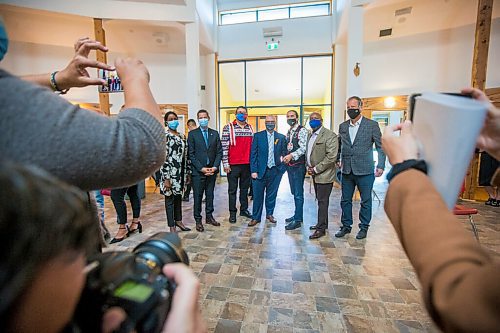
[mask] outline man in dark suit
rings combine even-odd
[[[335,236],[342,237],[351,232],[353,222],[352,213],[352,199],[356,185],[361,195],[361,208],[359,214],[360,223],[359,226],[360,230],[355,238],[362,239],[366,238],[372,215],[372,190],[375,177],[380,177],[384,170],[386,157],[381,146],[381,132],[378,123],[370,119],[363,117],[361,113],[363,106],[362,100],[357,96],[352,96],[347,101],[347,112],[350,119],[340,124],[339,129],[339,135],[341,139],[341,146],[340,163],[342,170],[342,194],[341,203],[342,213],[341,220],[342,226]],[[378,154],[378,163],[374,174],[373,144],[375,144]]]
[[[277,223],[273,215],[275,206],[277,193],[282,176],[286,169],[286,165],[282,162],[282,158],[287,154],[286,147],[286,140],[285,136],[275,131],[276,119],[274,116],[266,116],[265,125],[266,123],[266,129],[255,134],[252,144],[250,156],[250,167],[252,179],[253,192],[254,198],[252,219],[247,226],[254,226],[260,222],[264,203],[264,190],[266,193],[265,197],[266,215],[266,219],[272,223]]]
[[[194,218],[196,222],[196,230],[200,232],[205,231],[202,222],[201,209],[203,194],[205,192],[206,201],[205,205],[206,219],[206,223],[215,226],[220,226],[220,223],[215,220],[213,216],[214,207],[213,203],[216,178],[222,158],[222,147],[218,131],[208,128],[209,116],[208,111],[202,109],[198,111],[197,116],[200,127],[189,132],[188,141],[188,152],[191,163],[194,201]]]

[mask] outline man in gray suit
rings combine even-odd
[[[328,214],[329,198],[333,187],[333,183],[336,173],[335,161],[337,156],[338,142],[336,134],[328,129],[322,126],[322,118],[321,114],[315,112],[310,115],[309,123],[312,131],[308,138],[306,146],[306,161],[308,174],[312,176],[315,190],[316,198],[318,202],[318,215],[317,224],[309,228],[315,232],[309,236],[309,239],[316,239],[324,236],[328,227]],[[294,229],[294,226],[288,225],[286,229],[290,230]],[[292,223],[298,223],[300,226],[300,221],[292,221]]]
[[[342,213],[341,220],[342,226],[335,236],[342,237],[351,232],[351,228],[353,223],[352,212],[352,199],[356,185],[361,195],[361,207],[359,215],[360,222],[359,227],[360,229],[355,239],[362,239],[366,238],[372,215],[372,190],[375,177],[380,177],[383,173],[386,157],[381,147],[381,132],[378,123],[361,115],[363,104],[361,99],[357,96],[352,96],[347,101],[347,112],[350,119],[340,124],[339,129],[339,135],[341,139],[341,145],[340,164],[342,171],[342,192],[341,205]],[[374,174],[374,163],[372,149],[374,143],[378,153],[378,164]]]

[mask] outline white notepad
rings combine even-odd
[[[476,141],[485,120],[488,105],[484,103],[469,98],[436,93],[425,93],[417,97],[413,113],[413,123],[414,133],[420,143],[419,156],[426,161],[428,166],[428,175],[450,210],[454,207],[465,176],[476,146]]]

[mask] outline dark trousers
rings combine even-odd
[[[272,169],[267,168],[264,176],[260,179],[252,179],[253,195],[253,206],[252,219],[260,222],[264,203],[264,193],[265,191],[265,196],[266,216],[273,215],[276,202],[277,194],[280,182],[281,182],[282,174],[277,167],[270,168]]]
[[[328,227],[328,216],[329,200],[331,192],[333,187],[333,183],[319,184],[314,181],[314,186],[315,190],[316,198],[318,202],[318,220],[316,226],[318,231],[325,231]]]
[[[304,194],[304,182],[306,170],[304,164],[294,166],[288,166],[287,168],[288,176],[291,192],[294,197],[294,201],[295,207],[294,217],[295,221],[303,221],[303,216]]]
[[[185,191],[183,197],[184,198],[189,199],[190,194],[192,187],[191,183],[185,186]],[[194,189],[193,192],[194,194]]]
[[[361,208],[359,214],[360,223],[358,228],[365,230],[369,229],[369,225],[372,215],[372,190],[375,177],[374,174],[364,175],[355,175],[351,173],[347,174],[342,173],[342,186],[341,209],[342,209],[341,222],[343,226],[351,228],[353,223],[352,210],[352,200],[356,185],[357,186],[361,197]]]
[[[248,209],[248,188],[249,190],[251,176],[250,175],[250,164],[244,164],[240,165],[231,165],[231,172],[227,174],[228,182],[229,209],[230,212],[237,212],[236,203],[236,193],[238,189],[238,182],[239,184],[239,191],[240,211],[244,211]]]
[[[165,207],[167,219],[168,226],[170,227],[174,227],[176,221],[182,221],[182,195],[178,194],[179,195],[175,195],[165,196]]]
[[[133,214],[133,218],[140,218],[141,201],[138,195],[138,184],[132,186],[123,188],[113,189],[111,191],[111,199],[115,208],[118,218],[118,224],[127,224],[127,209],[125,201],[125,195],[128,194],[132,208]]]
[[[214,209],[213,200],[214,202],[214,191],[216,180],[216,175],[207,176],[200,174],[192,174],[193,193],[194,199],[194,218],[197,223],[200,223],[202,218],[201,212],[203,195],[205,193],[206,200],[205,203],[205,211],[206,217],[213,215]]]

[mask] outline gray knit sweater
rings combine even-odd
[[[163,126],[148,113],[140,109],[128,109],[123,111],[115,118],[106,117],[72,104],[45,88],[30,84],[0,69],[0,160],[8,160],[24,164],[32,164],[44,169],[61,179],[84,190],[120,187],[131,185],[145,178],[161,167],[165,159],[165,140]]]

